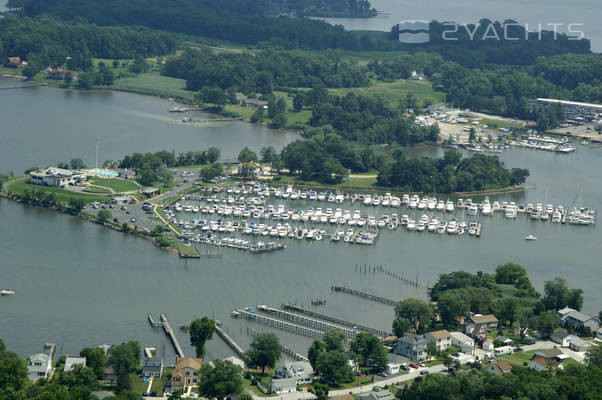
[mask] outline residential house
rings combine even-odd
[[[3,65],[7,68],[18,68],[22,66],[23,64],[22,59],[21,61],[20,57],[8,57],[8,62]]]
[[[269,102],[255,99],[248,99],[244,101],[243,100],[243,105],[247,107],[253,107],[257,108],[261,107],[266,108],[268,107],[268,103]]]
[[[513,340],[506,337],[502,335],[497,335],[494,340],[496,340],[502,343],[502,345],[506,346],[508,345],[512,345],[513,341]]]
[[[82,365],[84,368],[86,365],[86,358],[84,357],[74,357],[70,356],[67,354],[63,371],[66,372],[72,371],[74,366],[77,364]]]
[[[475,345],[474,339],[460,332],[451,332],[450,334],[451,340],[451,344],[460,348],[463,353],[470,354],[472,355],[474,353]]]
[[[534,353],[531,360],[529,367],[536,370],[541,371],[545,370],[549,368],[563,368],[562,364],[569,356],[563,353],[560,349],[556,348],[552,348],[550,349],[540,350]]]
[[[171,385],[172,390],[183,390],[188,386],[196,386],[198,383],[198,378],[196,374],[202,368],[203,358],[179,357],[176,362],[176,368],[172,374]]]
[[[33,381],[38,379],[50,377],[52,368],[52,362],[50,356],[46,354],[40,353],[29,357],[28,366],[28,378]]]
[[[562,346],[563,347],[568,347],[569,343],[568,343],[571,336],[573,336],[563,329],[558,330],[552,334],[551,339],[553,342],[558,344]]]
[[[118,177],[124,179],[134,179],[136,175],[136,172],[132,170],[125,169],[123,170],[119,170],[118,173]]]
[[[49,79],[60,80],[65,80],[66,75],[70,75],[75,80],[77,76],[77,72],[66,69],[59,68],[57,69],[51,69],[47,71],[47,75]]]
[[[589,328],[592,332],[597,330],[600,326],[598,319],[590,315],[585,314],[573,309],[567,307],[557,312],[561,320],[563,326],[567,326],[576,329],[581,329],[585,327]]]
[[[497,362],[494,362],[489,364],[485,366],[485,370],[489,372],[494,373],[498,375],[502,375],[506,374],[511,373],[512,367],[510,363],[506,361],[501,361]]]
[[[117,382],[117,375],[113,367],[112,366],[108,366],[104,368],[103,375],[103,379],[109,384],[113,384]]]
[[[487,336],[487,332],[493,330],[497,329],[498,323],[498,319],[494,315],[490,314],[486,315],[476,314],[469,317],[465,318],[464,323],[464,333],[474,338],[485,339]]]
[[[436,346],[437,350],[441,351],[445,350],[451,346],[451,336],[449,332],[445,330],[441,330],[425,333],[424,337],[428,343],[434,342]]]
[[[355,400],[354,396],[351,394],[345,394],[343,395],[335,396],[331,397],[331,400]]]
[[[143,364],[142,376],[146,378],[161,378],[163,371],[163,359],[158,357],[145,357]]]
[[[592,346],[592,344],[576,336],[573,336],[569,338],[569,348],[574,351],[579,352],[583,352],[589,350]]]
[[[283,379],[272,379],[271,384],[271,390],[275,393],[279,394],[284,393],[291,393],[296,392],[297,386],[297,380],[294,378],[287,378]]]
[[[366,394],[360,394],[357,396],[357,400],[395,400],[395,396],[388,390],[383,389],[377,386],[375,386],[372,391]]]
[[[411,333],[406,333],[400,338],[399,338],[396,346],[394,352],[407,358],[411,360],[421,360],[425,359],[427,355],[426,350],[427,341],[422,336]]]
[[[301,384],[312,383],[314,374],[313,368],[309,362],[301,361],[294,362],[286,362],[280,367],[275,370],[275,378],[280,379],[295,379],[297,384]]]
[[[481,346],[483,350],[488,351],[494,351],[494,341],[489,339],[484,341],[483,342]]]
[[[78,184],[86,180],[86,174],[79,172],[60,168],[50,167],[46,169],[30,172],[30,183],[33,184],[55,187],[63,187],[70,185]]]

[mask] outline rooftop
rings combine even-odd
[[[83,366],[86,366],[86,358],[84,357],[74,357],[67,355],[66,358],[64,367],[64,371],[67,372],[71,371],[76,364],[79,364]]]
[[[469,317],[467,318],[474,323],[478,324],[485,323],[498,322],[498,320],[494,315],[490,314],[486,315],[481,315],[477,314]]]
[[[440,330],[436,331],[428,332],[428,334],[438,339],[441,339],[446,338],[450,336],[450,334],[447,330],[443,329],[445,330]]]

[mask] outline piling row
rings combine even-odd
[[[377,336],[383,337],[392,335],[392,333],[377,329],[369,327],[353,322],[349,321],[333,316],[328,315],[311,310],[306,309],[292,304],[282,304],[281,307],[284,310],[289,310],[315,318],[334,323],[343,326],[349,327],[357,330],[371,333]]]
[[[396,303],[396,301],[382,297],[363,292],[348,288],[344,286],[340,285],[335,285],[330,288],[337,292],[341,292],[358,296],[365,298],[369,300],[377,302],[388,305],[394,306]]]

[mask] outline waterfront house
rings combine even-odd
[[[395,396],[388,390],[383,389],[376,385],[371,392],[364,394],[360,394],[357,396],[357,400],[395,400]]]
[[[64,80],[67,75],[70,75],[75,80],[77,76],[77,72],[66,69],[59,68],[57,69],[51,69],[47,71],[47,74],[48,78],[56,80]]]
[[[512,345],[513,341],[513,340],[506,337],[502,335],[497,335],[494,340],[501,342],[504,346],[508,345]]]
[[[146,378],[161,378],[163,371],[163,359],[158,357],[145,357],[143,364],[142,376]]]
[[[268,107],[268,103],[269,102],[255,99],[248,99],[243,102],[244,107],[245,106],[247,107],[251,107],[260,108],[258,107],[266,108]]]
[[[28,378],[33,381],[43,378],[47,378],[50,377],[52,368],[52,362],[50,356],[42,353],[38,353],[29,357],[28,364]]]
[[[551,336],[551,340],[555,343],[559,344],[563,347],[568,347],[569,345],[569,340],[572,335],[567,332],[567,331],[563,329],[559,329]]]
[[[572,335],[568,340],[569,346],[570,349],[577,352],[583,352],[589,350],[592,346],[592,344],[576,336]]]
[[[580,312],[570,308],[566,307],[557,311],[557,313],[561,320],[562,325],[576,329],[589,328],[592,332],[597,330],[600,326],[598,319],[594,317]]]
[[[460,332],[451,332],[450,334],[451,340],[451,344],[460,348],[463,353],[470,354],[472,355],[474,352],[475,344],[474,339]]]
[[[399,338],[396,346],[394,352],[407,358],[411,360],[423,360],[427,357],[426,348],[427,342],[422,336],[411,333],[406,333],[400,338]]]
[[[33,184],[55,187],[64,187],[68,185],[74,185],[86,181],[86,174],[79,172],[60,168],[50,167],[43,170],[39,170],[30,172],[30,183]]]
[[[285,379],[272,379],[270,387],[273,392],[278,394],[285,393],[292,393],[296,392],[297,386],[297,380],[294,378],[287,378]]]
[[[451,346],[451,336],[449,332],[445,330],[432,331],[425,334],[424,337],[428,343],[434,342],[436,346],[437,350],[441,351],[445,350]]]
[[[84,357],[74,357],[70,356],[67,354],[63,371],[66,372],[72,371],[74,366],[78,364],[83,366],[84,368],[86,365],[86,358]]]
[[[117,375],[115,372],[114,368],[112,366],[108,366],[104,368],[103,374],[103,378],[106,382],[108,384],[115,384],[117,381]]]
[[[512,367],[510,363],[506,361],[500,361],[498,362],[494,362],[489,364],[485,366],[485,370],[492,373],[499,375],[503,375],[506,374],[511,373]]]
[[[498,323],[498,319],[494,315],[490,314],[486,315],[476,314],[465,318],[464,323],[464,333],[476,339],[483,339],[487,337],[487,332],[497,329]]]
[[[314,371],[310,363],[303,361],[297,361],[295,362],[286,362],[281,366],[275,370],[274,378],[281,379],[295,379],[297,384],[304,384],[313,382]]]
[[[22,59],[21,61],[20,57],[8,57],[8,62],[3,65],[7,68],[18,68],[22,66],[23,64]]]
[[[183,390],[188,386],[196,386],[198,383],[198,378],[196,374],[202,368],[203,358],[179,357],[176,362],[176,368],[172,374],[171,383],[172,390]]]
[[[118,177],[124,179],[134,179],[136,175],[136,172],[132,170],[125,169],[123,170],[119,170],[118,173]]]

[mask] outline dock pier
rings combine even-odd
[[[481,236],[482,224],[480,223],[477,224],[476,232],[476,236],[479,237]]]
[[[176,352],[177,357],[186,357],[183,351],[175,333],[167,317],[164,313],[160,313],[160,320],[163,326],[164,331],[169,338],[173,345]]]
[[[358,329],[353,329],[321,320],[316,319],[311,317],[293,313],[264,305],[257,306],[257,311],[269,314],[277,318],[293,322],[297,324],[323,331],[327,331],[335,329],[339,329],[349,338],[355,338],[358,333]]]
[[[328,315],[310,310],[291,304],[282,304],[281,307],[284,310],[289,310],[298,313],[302,314],[307,315],[314,318],[323,320],[334,323],[338,325],[352,328],[357,330],[371,333],[377,336],[385,337],[393,335],[392,333],[385,331],[369,327],[353,322],[349,321],[333,316]]]
[[[52,361],[55,352],[56,346],[56,345],[57,344],[48,342],[44,344],[44,348],[43,349],[45,353],[47,351],[50,358]]]
[[[338,292],[341,292],[358,296],[365,298],[369,300],[377,302],[388,305],[394,306],[396,303],[396,301],[382,297],[367,293],[348,288],[344,286],[340,285],[335,285],[331,287],[331,290]]]
[[[297,361],[302,361],[309,362],[308,358],[301,354],[293,351],[292,349],[286,346],[282,345],[281,344],[282,350],[282,352]],[[251,328],[247,327],[247,335],[254,337],[258,335],[260,333],[255,330]]]
[[[244,360],[244,350],[238,345],[234,339],[230,336],[221,328],[221,324],[216,323],[215,326],[215,331],[217,334],[219,336],[230,346],[237,356]]]
[[[162,326],[164,324],[160,321],[154,321],[153,317],[152,317],[151,313],[148,313],[148,320],[150,324],[153,328],[158,328]]]

